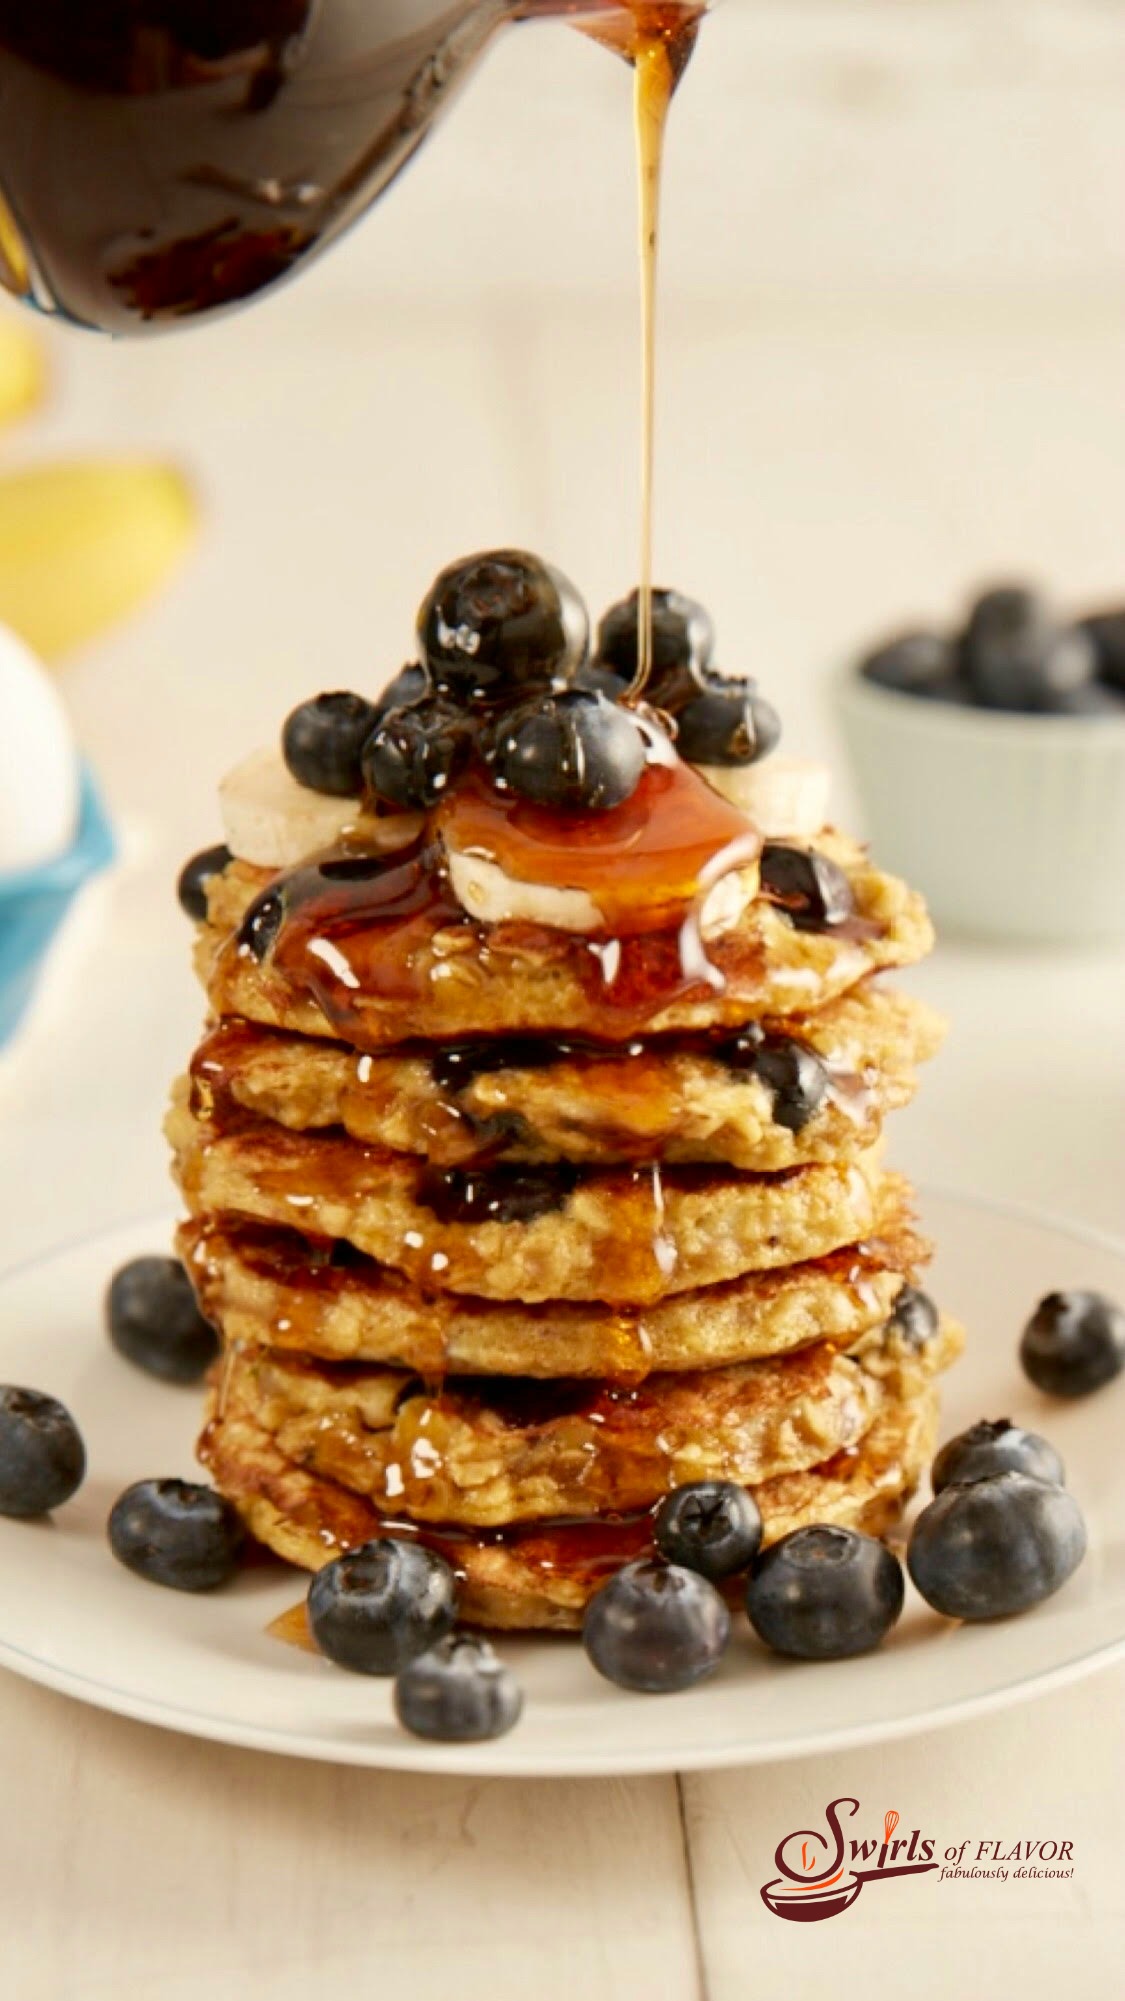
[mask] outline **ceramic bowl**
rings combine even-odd
[[[835,701],[866,819],[866,831],[879,862],[923,891],[938,929],[992,940],[1075,945],[1125,940],[1125,714],[1087,718],[1002,713],[904,695],[865,681],[852,665],[836,682]]]

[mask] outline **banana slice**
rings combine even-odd
[[[595,935],[604,930],[604,922],[594,900],[584,890],[520,881],[491,861],[447,847],[447,857],[452,891],[464,910],[478,922],[491,925],[507,922],[522,921],[583,935]]]
[[[279,869],[294,866],[339,841],[344,834],[361,829],[366,844],[388,852],[414,838],[421,823],[418,815],[400,814],[377,819],[365,813],[361,799],[326,796],[302,786],[292,777],[279,751],[265,747],[251,754],[222,780],[219,789],[220,808],[226,841],[233,855],[251,864]]]
[[[700,776],[758,827],[769,838],[812,837],[826,825],[831,781],[829,766],[816,761],[776,756],[749,766],[697,766]]]
[[[458,902],[476,921],[491,925],[521,921],[592,938],[604,934],[608,926],[595,900],[584,890],[517,880],[494,863],[445,844],[451,884]],[[757,891],[757,869],[731,871],[716,882],[706,897],[699,917],[702,936],[710,938],[734,926]]]

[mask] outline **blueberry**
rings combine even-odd
[[[398,1674],[394,1689],[394,1707],[401,1725],[416,1736],[442,1742],[487,1741],[506,1734],[517,1723],[523,1707],[523,1693],[511,1670],[503,1664],[488,1641],[463,1634],[451,1634],[415,1658]]]
[[[219,1353],[219,1336],[200,1313],[188,1275],[177,1258],[145,1255],[130,1262],[115,1272],[106,1295],[105,1316],[110,1339],[121,1354],[145,1372],[169,1382],[192,1383],[199,1381]]]
[[[429,678],[424,667],[415,663],[404,666],[379,694],[374,705],[375,720],[380,721],[394,710],[411,706],[421,701],[431,692]]]
[[[794,848],[778,842],[766,842],[759,862],[762,891],[782,907],[796,928],[809,931],[820,931],[842,923],[854,913],[855,899],[849,879],[840,867],[818,851]]]
[[[1078,1505],[1065,1489],[1012,1468],[965,1484],[949,1485],[918,1515],[908,1545],[907,1564],[914,1584],[929,1604],[945,1616],[967,1620],[994,1618],[1025,1611],[1057,1591],[1079,1565],[1086,1548],[1086,1531]]]
[[[322,794],[345,797],[358,795],[361,789],[361,760],[363,747],[377,719],[374,705],[356,694],[341,691],[319,695],[294,709],[283,724],[282,749],[288,770],[300,785]]]
[[[776,1123],[795,1133],[800,1131],[820,1107],[828,1093],[829,1081],[827,1070],[816,1052],[795,1039],[779,1037],[766,1037],[758,1050],[754,1066],[757,1074],[773,1095],[773,1115]]]
[[[83,1440],[69,1412],[57,1399],[44,1393],[16,1386],[0,1386],[0,1515],[25,1518],[39,1516],[59,1507],[75,1493],[84,1478],[86,1458]]]
[[[113,1506],[108,1521],[108,1536],[113,1555],[137,1575],[165,1587],[190,1592],[210,1591],[225,1582],[235,1571],[244,1537],[243,1526],[230,1503],[208,1486],[169,1478],[142,1480],[125,1489]]]
[[[1099,678],[1104,684],[1125,694],[1125,608],[1092,614],[1080,621],[1081,628],[1088,634],[1094,644]]]
[[[1112,1300],[1098,1293],[1078,1290],[1047,1295],[1039,1304],[1022,1335],[1019,1354],[1025,1373],[1036,1386],[1051,1395],[1076,1397],[1090,1393],[1112,1380],[1125,1368],[1125,1311]]]
[[[579,1181],[579,1170],[571,1163],[558,1161],[536,1166],[485,1165],[475,1168],[443,1168],[432,1162],[420,1168],[415,1187],[415,1199],[445,1224],[513,1223],[530,1222],[563,1209]]]
[[[824,1101],[830,1084],[827,1069],[816,1052],[795,1038],[766,1034],[759,1025],[751,1025],[737,1036],[714,1045],[715,1057],[731,1069],[755,1073],[773,1096],[773,1115],[776,1122],[794,1132],[800,1131]]]
[[[500,549],[473,556],[449,566],[437,577],[417,616],[419,643],[435,689],[463,704],[503,702],[569,683],[586,654],[589,633],[586,609],[573,585],[558,571],[527,552]]]
[[[962,645],[962,666],[977,701],[986,707],[1023,712],[1042,711],[1091,682],[1096,670],[1095,646],[1089,634],[1076,627],[1059,627],[1041,597],[1029,589],[1005,586],[983,593],[971,609]]]
[[[247,950],[259,963],[263,962],[275,941],[285,916],[285,908],[282,893],[271,887],[263,892],[251,905],[242,919],[237,935],[240,949]]]
[[[375,1540],[328,1563],[314,1576],[307,1595],[309,1625],[320,1649],[334,1662],[355,1672],[384,1676],[396,1675],[418,1655],[435,1646],[453,1627],[456,1609],[455,1573],[441,1557],[418,1543],[388,1538]]]
[[[571,684],[574,688],[604,695],[607,700],[614,703],[620,702],[629,691],[630,683],[619,674],[595,660],[587,660],[576,671]]]
[[[699,693],[714,649],[714,632],[710,617],[701,605],[675,590],[654,589],[652,593],[652,668],[644,690],[645,698],[654,706],[674,714]],[[635,684],[639,670],[639,591],[634,591],[607,611],[598,628],[596,656],[598,664],[620,677],[624,690]]]
[[[490,763],[497,784],[536,804],[553,809],[584,811],[611,809],[623,803],[635,791],[645,767],[645,741],[630,711],[613,705],[600,695],[572,689],[516,711],[499,731],[491,748]]]
[[[693,1569],[642,1559],[626,1565],[597,1592],[586,1607],[582,1640],[593,1665],[603,1676],[624,1688],[640,1692],[670,1692],[687,1688],[716,1670],[729,1639],[730,1617],[727,1606],[713,1584]]]
[[[224,870],[232,860],[231,852],[225,844],[220,844],[193,855],[183,867],[177,880],[177,894],[181,907],[189,918],[198,923],[206,922],[207,904],[206,890],[209,880]]]
[[[392,711],[380,721],[363,749],[363,780],[367,789],[382,801],[406,810],[427,810],[436,805],[467,762],[471,749],[471,738],[462,713],[438,697]]]
[[[939,1323],[939,1316],[936,1306],[928,1294],[910,1284],[903,1284],[887,1324],[888,1333],[898,1335],[912,1349],[919,1352],[937,1334]]]
[[[776,712],[749,683],[730,682],[721,687],[712,686],[686,704],[677,717],[677,750],[688,763],[718,766],[747,766],[767,756],[780,740],[781,724]]]
[[[861,661],[859,671],[862,677],[880,686],[911,695],[929,697],[947,689],[956,672],[956,654],[952,642],[936,632],[919,630],[905,632],[879,646]]]
[[[727,1481],[701,1481],[680,1486],[662,1501],[655,1515],[654,1537],[658,1550],[669,1562],[697,1572],[714,1582],[749,1568],[761,1542],[761,1516],[755,1500],[745,1488]]]
[[[1016,1470],[1052,1484],[1063,1485],[1065,1472],[1061,1457],[1048,1441],[1013,1424],[1009,1418],[994,1421],[981,1420],[946,1443],[935,1457],[931,1471],[931,1483],[935,1496],[950,1485],[962,1485],[1008,1470]]]
[[[746,1612],[756,1633],[774,1652],[806,1659],[842,1658],[870,1650],[882,1640],[899,1617],[905,1595],[901,1565],[884,1543],[857,1530],[814,1523],[791,1532],[765,1550],[755,1564],[746,1589]]]

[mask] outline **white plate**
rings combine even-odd
[[[1125,1455],[1120,1447],[1125,1381],[1075,1405],[1048,1402],[1025,1382],[1016,1358],[1017,1332],[1045,1291],[1079,1284],[1125,1298],[1125,1247],[1028,1215],[935,1194],[925,1201],[925,1223],[941,1243],[932,1290],[969,1325],[969,1347],[945,1386],[942,1437],[983,1416],[1009,1415],[1046,1433],[1061,1449],[1090,1530],[1090,1553],[1059,1596],[1024,1618],[967,1628],[940,1619],[909,1591],[906,1612],[887,1644],[872,1656],[833,1664],[794,1664],[767,1657],[743,1628],[716,1679],[686,1694],[663,1698],[625,1695],[597,1678],[576,1642],[560,1639],[503,1643],[527,1690],[524,1717],[510,1737],[480,1746],[430,1746],[406,1736],[393,1723],[388,1683],[350,1675],[266,1635],[267,1622],[302,1596],[301,1574],[273,1568],[251,1571],[216,1596],[195,1598],[146,1585],[113,1562],[104,1543],[104,1519],[119,1490],[138,1477],[192,1473],[199,1394],[158,1385],[115,1356],[101,1328],[101,1297],[110,1272],[127,1257],[167,1244],[170,1225],[161,1217],[56,1252],[0,1280],[0,1377],[57,1393],[75,1413],[87,1441],[90,1471],[82,1492],[48,1524],[0,1520],[0,1664],[79,1699],[166,1727],[257,1748],[359,1765],[502,1775],[600,1775],[724,1766],[792,1757],[912,1733],[1042,1691],[1125,1655]]]

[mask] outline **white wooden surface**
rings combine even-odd
[[[73,668],[67,681],[80,729],[127,835],[127,859],[70,936],[37,1021],[0,1072],[0,1264],[166,1200],[160,1108],[200,1017],[170,883],[179,859],[216,835],[215,779],[300,696],[337,683],[371,686],[405,658],[413,607],[434,569],[456,551],[502,539],[542,547],[602,603],[630,581],[635,530],[632,294],[617,276],[630,218],[612,72],[604,72],[567,200],[556,177],[598,59],[560,37],[549,148],[514,177],[505,138],[535,143],[522,98],[538,43],[503,52],[388,213],[283,302],[194,337],[127,350],[60,340],[54,414],[11,446],[13,457],[106,443],[164,444],[195,466],[210,518],[204,548],[157,609]],[[353,1774],[178,1740],[0,1678],[0,1992],[16,2001],[286,2001],[313,1991],[510,2001],[572,1996],[724,2001],[822,1989],[847,1998],[905,1982],[920,1996],[1115,1992],[1123,1913],[1119,1864],[1125,1672],[903,1745],[742,1774],[610,1784],[487,1785]],[[1110,97],[1123,15],[1119,6],[769,6],[726,0],[723,52],[684,103],[685,194],[669,221],[658,568],[713,605],[727,658],[758,671],[785,714],[791,748],[832,746],[818,682],[848,644],[904,613],[942,610],[981,572],[1038,572],[1075,602],[1124,592],[1125,436],[1112,239],[1121,186]],[[924,1179],[1036,1203],[1120,1232],[1125,1201],[1120,1109],[1125,1043],[1121,960],[998,955],[948,945],[916,979],[955,1019],[951,1044],[895,1132],[896,1157]],[[778,1839],[848,1791],[952,1840],[1027,1832],[1076,1840],[1073,1882],[898,1886],[828,1929],[778,1924],[757,1898]],[[690,211],[718,133],[741,162],[737,216],[724,230]],[[511,259],[505,224],[528,205],[542,226]],[[723,95],[726,74],[746,92],[742,111]]]

